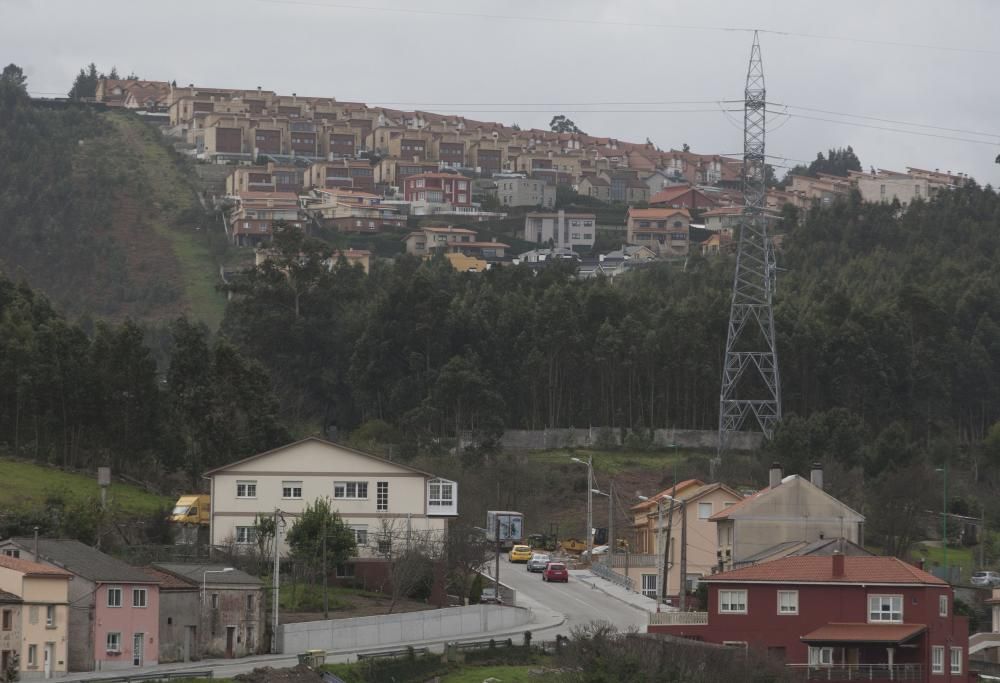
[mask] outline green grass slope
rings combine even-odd
[[[68,500],[81,500],[100,496],[96,476],[84,475],[10,459],[0,459],[0,479],[4,484],[0,489],[0,508],[23,508],[43,505],[48,498],[55,495],[63,496]],[[112,483],[109,492],[109,502],[119,508],[125,513],[139,515],[154,512],[172,503],[173,499],[148,492],[138,487],[121,483]]]

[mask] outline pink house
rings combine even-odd
[[[62,568],[74,575],[69,584],[69,602],[74,608],[70,610],[68,636],[68,663],[70,671],[104,671],[136,668],[158,664],[159,642],[159,583],[143,571],[75,540],[13,538],[0,543],[0,554],[26,559]]]

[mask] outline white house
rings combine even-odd
[[[212,545],[252,546],[255,541],[255,518],[280,511],[290,529],[308,503],[326,497],[347,525],[355,531],[359,559],[385,557],[389,545],[407,541],[424,544],[440,541],[446,532],[448,519],[457,516],[457,484],[424,471],[315,437],[310,437],[206,472],[204,476],[210,480],[212,505],[210,535]],[[282,534],[282,547],[287,550]]]

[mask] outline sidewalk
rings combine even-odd
[[[646,612],[657,612],[656,600],[626,589],[593,574],[588,570],[575,569],[570,571],[570,575],[576,580],[585,583],[615,599],[639,610]]]
[[[261,655],[236,659],[207,659],[196,662],[176,663],[114,671],[71,673],[61,681],[68,683],[119,678],[127,675],[175,673],[223,669],[225,673],[216,672],[216,677],[228,677],[260,667],[285,668],[295,666],[298,662],[296,653]],[[328,663],[353,661],[359,654],[414,647],[426,647],[435,652],[443,652],[445,643],[464,642],[512,638],[516,643],[527,630],[534,632],[554,628],[565,622],[564,616],[536,604],[531,606],[532,621],[516,629],[488,631],[457,638],[428,640],[405,643],[392,643],[376,647],[351,650],[329,650],[326,659]]]

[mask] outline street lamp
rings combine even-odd
[[[948,471],[947,460],[942,467],[935,470],[943,473],[943,497],[942,520],[942,538],[943,560],[945,579],[950,584],[950,575],[948,570],[947,521],[947,497],[948,493],[947,484]]]
[[[592,514],[593,494],[593,475],[592,454],[588,454],[588,459],[584,461],[576,457],[569,458],[575,462],[587,466],[588,470],[588,486],[587,509],[587,528],[586,532],[587,554],[588,558],[592,561],[593,540],[593,518]]]
[[[609,566],[613,566],[613,556],[616,545],[614,529],[614,482],[610,479],[609,486],[609,492],[606,493],[597,489],[591,489],[592,493],[608,497],[608,527],[607,532],[608,554],[610,559],[608,560]]]
[[[207,574],[211,573],[216,574],[228,573],[236,571],[233,567],[227,567],[222,569],[216,570],[205,570],[203,573],[203,580],[202,601],[204,604],[205,600],[207,591]]]

